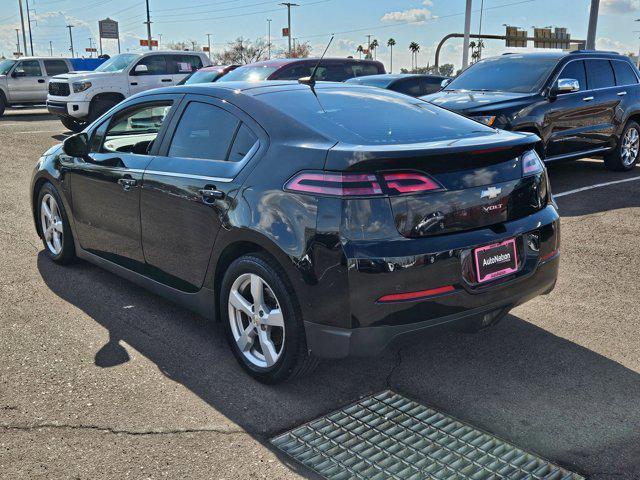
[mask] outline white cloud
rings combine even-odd
[[[401,11],[394,11],[384,14],[380,21],[385,22],[389,22],[393,23],[402,22],[423,22],[434,17],[433,16],[429,7],[433,6],[431,0],[423,0],[422,5],[426,8],[413,8]]]
[[[617,40],[610,39],[610,38],[603,37],[597,39],[596,44],[596,49],[601,50],[617,51],[618,53],[625,54],[633,51],[635,49]]]
[[[600,7],[600,13],[607,14],[623,14],[636,13],[640,11],[640,0],[602,0]]]

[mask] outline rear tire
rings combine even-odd
[[[3,116],[6,106],[4,95],[0,94],[0,116]]]
[[[319,360],[308,352],[300,307],[283,270],[274,260],[266,255],[256,253],[240,257],[229,266],[222,281],[220,300],[221,318],[230,347],[237,360],[247,373],[260,382],[268,384],[276,384],[308,373],[316,367]],[[254,300],[261,295],[262,299]]]
[[[38,194],[37,221],[47,256],[56,263],[61,264],[69,264],[75,257],[75,249],[73,237],[64,205],[57,190],[51,183],[47,182],[41,188]]]
[[[605,167],[610,170],[617,171],[629,171],[635,168],[638,162],[638,157],[640,153],[640,125],[634,121],[629,121],[625,126],[617,146],[612,152],[604,157]]]
[[[70,117],[60,117],[60,119],[65,128],[72,132],[77,133],[81,132],[89,123],[85,120],[81,120]]]

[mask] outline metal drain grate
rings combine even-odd
[[[400,480],[437,479],[516,479],[575,480],[584,478],[433,409],[420,404],[391,391],[386,391],[366,398],[354,404],[298,427],[270,440],[275,446],[328,479],[335,480],[358,479],[396,479]]]

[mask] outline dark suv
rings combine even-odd
[[[435,104],[468,116],[495,128],[536,133],[543,140],[538,151],[546,162],[587,157],[604,157],[606,167],[613,170],[632,170],[637,163],[640,140],[640,73],[629,58],[612,52],[577,51],[569,53],[508,54],[480,61],[465,71],[439,92],[422,98]]]

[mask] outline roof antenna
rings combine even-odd
[[[316,81],[315,82],[315,77],[320,64],[333,40],[335,35],[332,36],[325,49],[322,55],[316,64],[310,76],[306,77],[299,78],[298,83],[309,85],[315,95],[315,91],[314,89]]]

